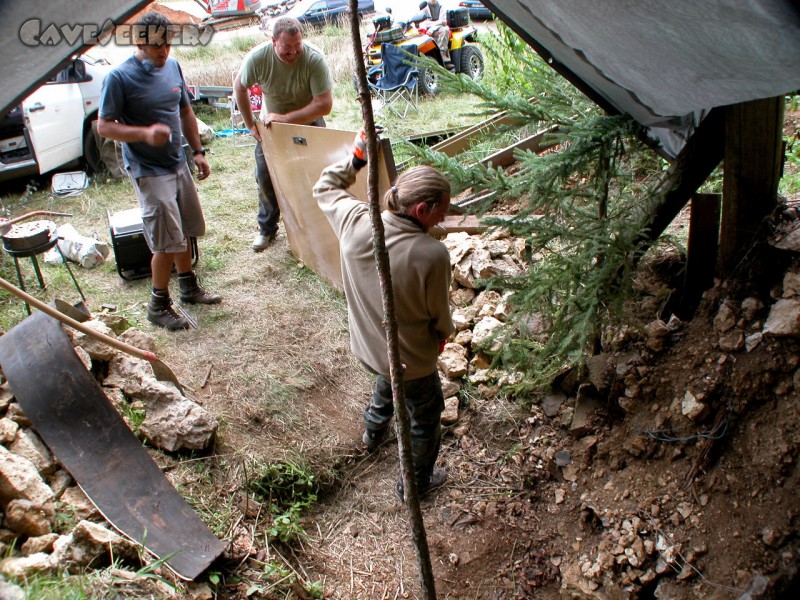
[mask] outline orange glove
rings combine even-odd
[[[353,145],[353,155],[352,164],[356,169],[360,169],[367,164],[367,139],[365,131],[362,127],[356,134]],[[384,131],[384,127],[380,125],[376,125],[375,128],[376,134],[380,135]]]
[[[353,156],[361,162],[366,163],[366,158],[367,150],[366,152],[367,142],[365,130],[362,128],[356,134],[353,145]]]

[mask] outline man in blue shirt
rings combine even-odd
[[[205,223],[197,190],[183,155],[182,134],[190,144],[200,180],[207,178],[211,170],[200,141],[196,120],[179,64],[170,58],[169,19],[152,11],[138,20],[135,29],[138,43],[136,53],[110,73],[104,81],[97,130],[102,136],[122,142],[125,166],[137,195],[142,215],[144,236],[151,251],[152,291],[147,311],[149,321],[168,330],[188,329],[191,322],[174,312],[169,295],[168,286],[173,264],[177,270],[181,302],[213,304],[221,302],[221,296],[208,292],[200,286],[193,271],[190,238],[205,234]]]

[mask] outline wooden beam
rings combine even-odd
[[[740,259],[745,248],[751,241],[760,225],[776,206],[778,185],[782,164],[782,134],[784,100],[783,96],[727,106],[725,124],[725,145],[722,216],[722,225],[720,241],[720,272],[724,275],[730,274]]]
[[[640,218],[640,223],[643,230],[637,237],[636,243],[642,243],[639,258],[648,246],[662,234],[697,190],[705,181],[722,159],[724,146],[724,109],[713,109],[702,121],[669,168],[664,178]]]
[[[553,147],[557,142],[548,136],[559,131],[559,126],[554,125],[538,132],[503,149],[481,160],[480,164],[496,168],[505,167],[516,162],[514,155],[515,151],[531,151],[538,154],[549,148]]]
[[[719,235],[721,195],[713,193],[703,193],[693,195],[691,202],[691,212],[689,230],[685,281],[678,316],[683,319],[690,319],[698,306],[704,292],[713,286],[716,273]]]

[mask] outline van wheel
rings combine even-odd
[[[97,144],[95,135],[96,121],[92,121],[90,125],[85,128],[83,146],[83,156],[86,164],[91,172],[96,172],[102,169],[104,165],[101,156],[100,149]]]

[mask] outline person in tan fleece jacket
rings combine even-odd
[[[411,423],[412,455],[418,489],[421,495],[443,484],[446,478],[445,470],[435,467],[440,445],[440,416],[445,404],[437,368],[437,358],[444,341],[454,332],[449,303],[451,269],[448,251],[442,243],[426,234],[429,229],[442,221],[450,204],[450,183],[433,167],[421,166],[404,171],[385,195],[382,216],[393,284],[398,330],[400,360],[405,367],[403,384]],[[342,275],[348,310],[352,351],[365,367],[377,376],[374,390],[364,413],[365,430],[363,441],[369,451],[376,449],[385,437],[393,414],[393,408],[382,297],[373,251],[372,228],[368,206],[346,190],[354,183],[358,170],[366,164],[364,131],[356,136],[353,155],[326,168],[313,189],[314,196],[340,242]],[[400,476],[395,490],[403,500],[403,484]]]

